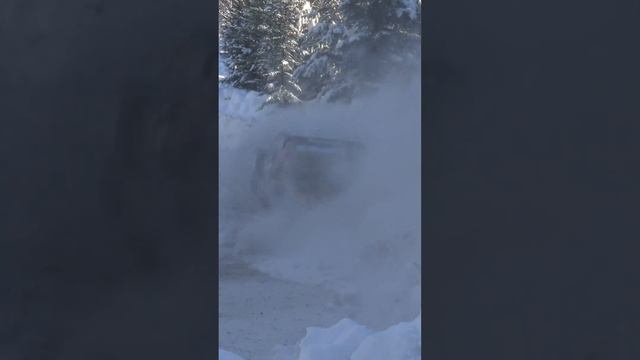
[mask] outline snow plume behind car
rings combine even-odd
[[[340,301],[351,303],[357,311],[353,318],[372,328],[382,328],[401,321],[411,320],[419,313],[420,249],[420,77],[418,73],[411,82],[388,84],[376,93],[348,104],[315,103],[286,109],[276,109],[242,125],[245,130],[234,138],[232,149],[224,149],[225,131],[221,126],[220,183],[220,212],[236,211],[244,214],[237,224],[221,222],[221,232],[234,232],[223,240],[232,244],[237,256],[241,256],[255,268],[276,277],[302,282],[322,284],[342,294]],[[303,136],[358,141],[366,148],[360,169],[349,189],[335,198],[312,207],[304,207],[294,201],[281,203],[265,212],[254,212],[258,207],[250,191],[250,178],[257,150],[266,146],[281,132]]]

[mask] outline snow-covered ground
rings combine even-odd
[[[296,342],[304,337],[306,328],[311,325],[329,326],[348,315],[348,311],[336,304],[334,294],[318,286],[299,284],[277,279],[248,268],[245,264],[234,262],[228,259],[220,263],[219,302],[219,342],[222,348],[237,353],[250,360],[273,359],[283,360],[295,357],[297,351]]]
[[[376,98],[345,105],[310,104],[287,110],[257,110],[265,97],[219,84],[220,188],[220,279],[219,341],[221,349],[235,353],[220,353],[223,359],[238,360],[232,356],[240,356],[246,360],[397,359],[419,359],[420,265],[420,214],[419,79],[415,84],[405,85]],[[248,189],[256,148],[268,143],[278,132],[284,130],[297,134],[356,139],[367,145],[369,155],[356,186],[339,199],[310,209],[304,209],[288,203],[267,213],[259,211]],[[222,78],[226,74],[222,63],[218,68]],[[381,344],[392,348],[381,349]]]
[[[381,331],[376,332],[346,317],[330,327],[311,327],[307,328],[305,337],[297,344],[297,351],[283,351],[274,351],[275,358],[286,360],[290,359],[307,360],[413,360],[421,358],[421,319],[420,315],[410,322],[401,322]],[[243,360],[239,355],[220,349],[219,355],[221,360]]]

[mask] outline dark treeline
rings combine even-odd
[[[400,73],[416,68],[420,58],[420,36],[421,0],[227,0],[221,8],[222,28],[221,32],[222,48],[230,73],[226,81],[236,87],[269,94],[266,104],[290,104],[320,98],[330,101],[349,100],[356,95],[376,86],[390,73]]]

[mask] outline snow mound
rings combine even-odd
[[[224,82],[229,73],[224,62],[224,56],[220,53],[218,65],[219,113],[222,116],[237,118],[254,118],[267,97],[257,92],[244,90],[235,88]]]
[[[300,344],[300,353],[299,360],[349,360],[351,354],[355,351],[357,347],[372,331],[365,327],[349,319],[343,319],[334,326],[327,328],[323,328],[313,327],[307,328],[307,335],[302,340]]]
[[[255,118],[260,108],[265,100],[265,96],[259,93],[235,88],[221,83],[223,84],[219,84],[219,114],[229,116],[240,118]]]
[[[375,332],[349,319],[343,319],[334,326],[327,328],[320,328],[312,327],[307,329],[307,334],[300,343],[300,351],[299,360],[421,360],[421,315],[411,322],[403,322],[399,323],[379,332]]]
[[[219,349],[218,358],[220,360],[244,360],[244,359],[236,354],[226,351],[222,349]]]
[[[416,319],[411,322],[405,322],[397,324],[385,330],[368,337],[362,341],[356,350],[351,356],[350,360],[416,360],[421,359],[421,319],[419,315]]]

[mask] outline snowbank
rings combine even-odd
[[[300,344],[300,351],[299,360],[333,360],[348,359],[358,346],[372,331],[364,326],[360,325],[349,319],[343,319],[332,327],[326,328],[311,327],[307,329],[307,335],[302,340]]]
[[[248,91],[235,88],[222,82],[228,75],[228,71],[224,63],[223,55],[219,55],[218,72],[219,104],[219,115],[238,119],[249,118],[254,118],[259,108],[265,100],[265,96],[256,92]]]
[[[393,326],[384,331],[372,335],[363,340],[353,354],[351,355],[350,360],[416,360],[421,358],[421,319],[420,316],[411,322],[404,322]]]
[[[219,349],[218,359],[221,360],[244,360],[243,358],[233,353],[226,351],[222,349]]]
[[[417,360],[421,358],[421,319],[419,315],[415,320],[394,325],[383,331],[373,332],[367,328],[349,319],[344,319],[332,327],[326,328],[318,328],[312,327],[307,329],[307,334],[300,344],[300,351],[299,360]]]
[[[289,349],[283,348],[273,353],[273,360],[295,359],[301,360],[421,360],[421,315],[410,322],[401,322],[382,331],[376,332],[350,319],[343,319],[336,324],[328,328],[312,327],[307,328],[307,334],[299,343],[299,354],[296,359]],[[238,355],[219,348],[219,360],[245,360]]]
[[[256,117],[260,107],[265,100],[265,96],[256,92],[243,90],[224,85],[225,84],[219,84],[219,114],[239,118],[254,118]]]

